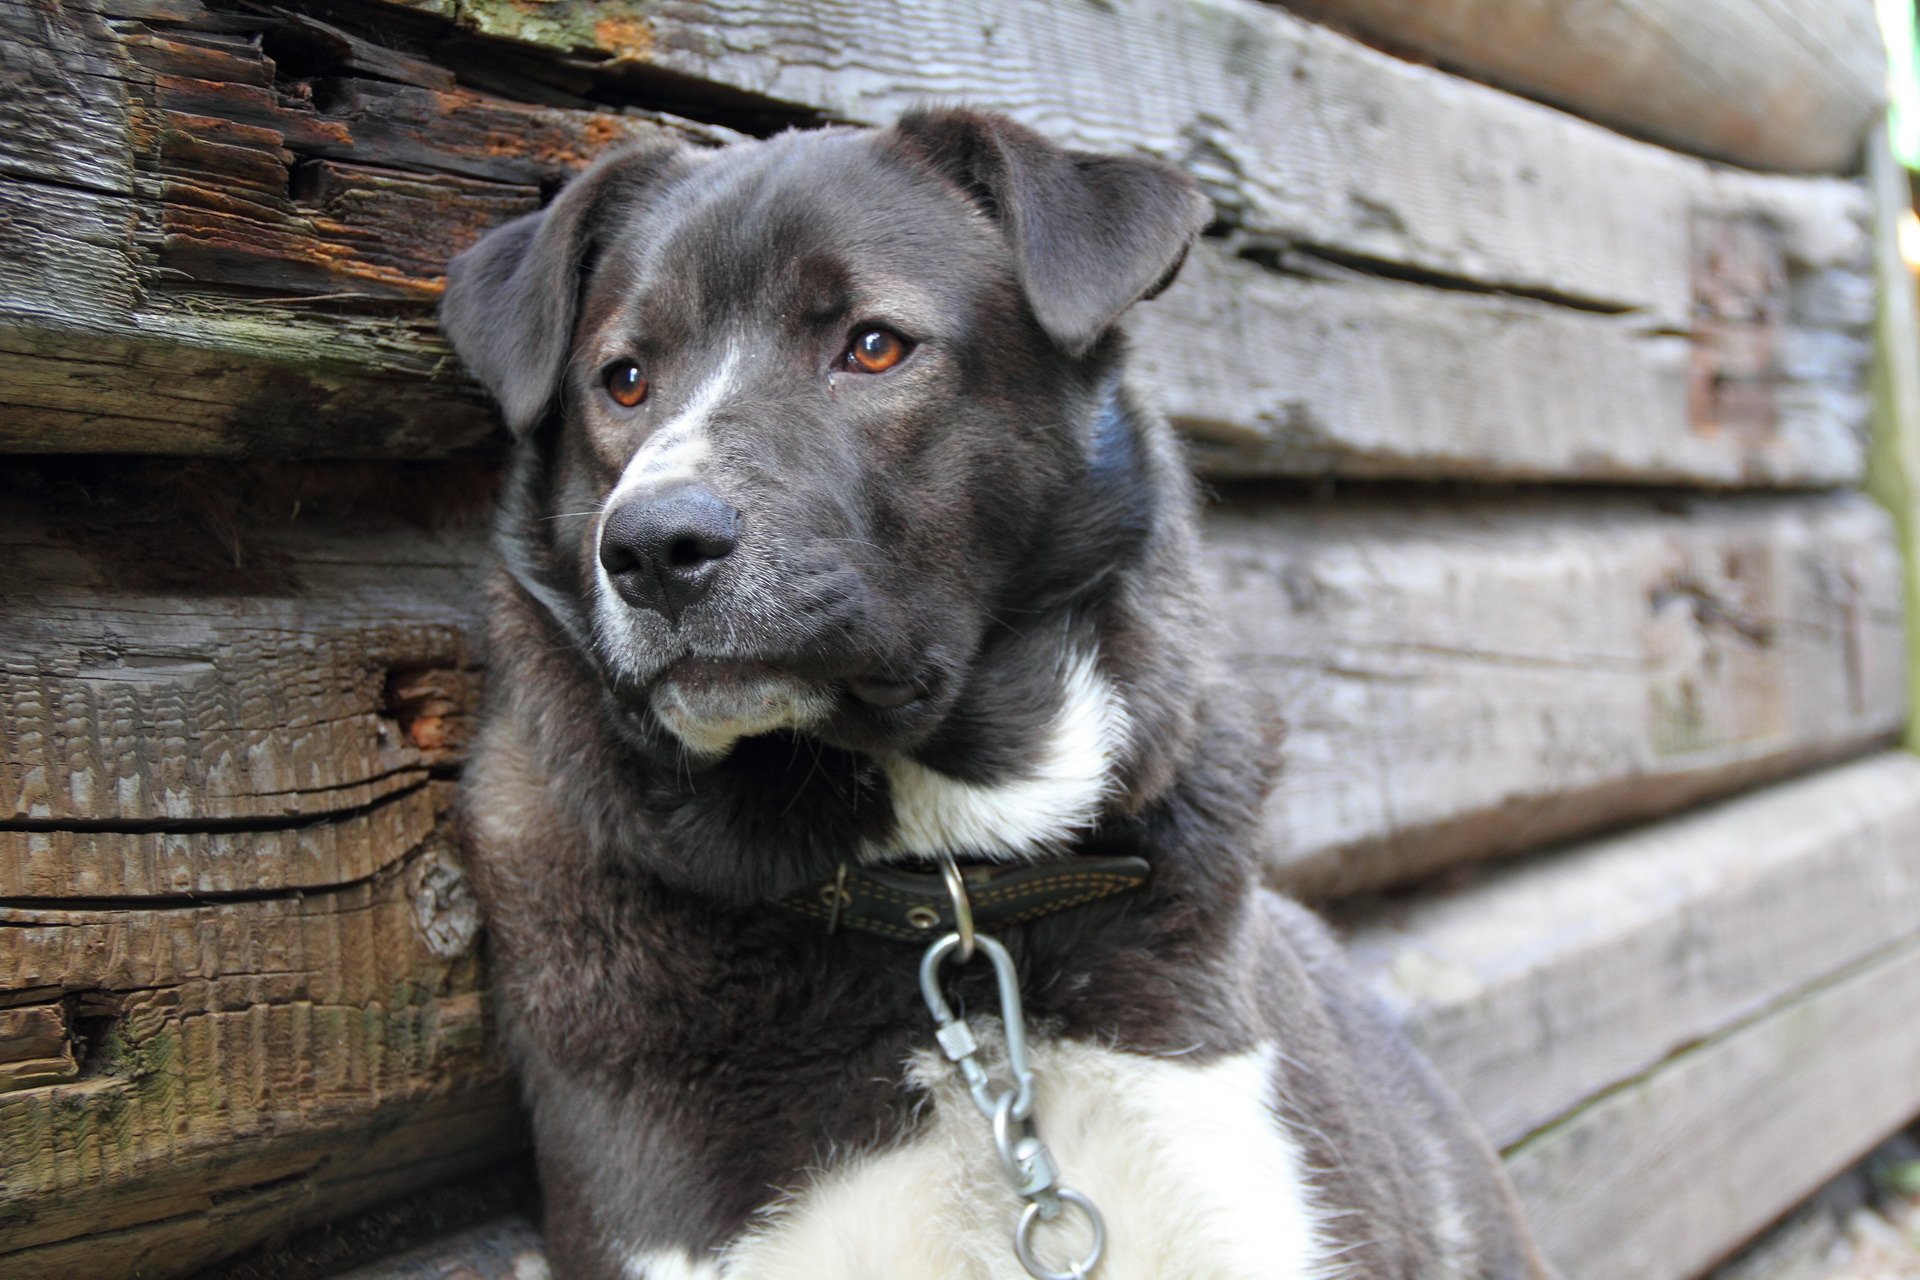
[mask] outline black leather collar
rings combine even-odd
[[[780,907],[818,920],[831,930],[852,929],[903,942],[926,942],[956,929],[953,901],[940,870],[918,871],[895,866],[842,865],[834,878],[780,901]],[[1139,857],[1079,857],[1063,861],[963,866],[961,871],[976,928],[982,932],[1019,924],[1137,889],[1149,880],[1151,865]]]

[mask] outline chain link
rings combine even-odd
[[[1086,1196],[1060,1184],[1057,1165],[1037,1131],[1033,1111],[1033,1085],[1017,971],[1009,952],[997,939],[969,928],[934,940],[922,957],[919,975],[922,996],[935,1025],[936,1039],[946,1057],[959,1068],[977,1108],[989,1123],[1003,1171],[1018,1196],[1026,1203],[1013,1232],[1014,1253],[1033,1280],[1087,1280],[1100,1262],[1106,1241],[1102,1215]],[[940,986],[940,969],[951,957],[964,964],[975,952],[986,955],[994,970],[1005,1037],[1009,1084],[998,1084],[979,1058],[980,1047],[968,1023],[954,1013]],[[1085,1256],[1061,1270],[1048,1269],[1033,1251],[1033,1233],[1040,1222],[1058,1221],[1070,1207],[1090,1223],[1092,1239]],[[971,926],[971,915],[958,873],[948,858],[945,865],[958,919]]]

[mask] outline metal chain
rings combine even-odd
[[[954,903],[958,930],[934,941],[923,955],[919,976],[922,996],[935,1024],[937,1041],[948,1060],[958,1066],[979,1112],[989,1121],[1002,1168],[1018,1196],[1027,1202],[1012,1233],[1016,1256],[1033,1280],[1087,1280],[1099,1263],[1105,1247],[1105,1222],[1095,1205],[1084,1195],[1060,1184],[1058,1170],[1051,1153],[1037,1133],[1033,1112],[1033,1074],[1030,1066],[1017,971],[1008,950],[995,938],[975,932],[963,882],[951,858],[943,858],[943,868]],[[979,1046],[967,1021],[955,1015],[940,986],[940,969],[951,958],[965,964],[977,950],[987,956],[995,972],[1011,1085],[998,1086],[979,1056]],[[1092,1241],[1085,1257],[1068,1264],[1065,1270],[1049,1270],[1034,1253],[1033,1234],[1039,1223],[1057,1221],[1070,1206],[1084,1215],[1092,1227]]]

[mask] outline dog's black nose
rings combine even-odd
[[[680,611],[706,591],[718,562],[730,555],[737,545],[741,514],[710,489],[700,484],[681,484],[627,498],[607,515],[601,530],[598,558],[621,597],[636,607],[657,609],[676,621]]]

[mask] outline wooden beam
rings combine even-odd
[[[417,789],[450,754],[446,713],[421,726],[422,704],[408,694],[435,676],[468,708],[476,690],[484,549],[474,531],[439,538],[408,527],[206,531],[189,505],[153,526],[136,521],[111,531],[76,529],[49,510],[22,503],[0,518],[0,578],[13,605],[0,627],[9,666],[1,676],[0,817],[23,831],[81,833],[32,843],[0,880],[0,894],[27,892],[42,865],[73,878],[60,896],[222,891],[332,882],[375,869],[347,862],[297,871],[267,848],[241,847],[219,833],[332,817],[417,831],[419,818],[403,808],[375,818],[370,809]],[[333,859],[338,837],[319,827],[302,834],[303,857]]]
[[[0,1189],[0,1272],[26,1280],[87,1274],[179,1275],[282,1230],[330,1218],[393,1194],[494,1161],[524,1140],[482,998],[477,909],[445,830],[436,830],[372,878],[335,887],[224,901],[167,899],[90,902],[0,900],[0,999],[57,1010],[63,1051],[77,1066],[65,1079],[26,1081],[0,1095],[0,1147],[9,1153]],[[62,1056],[29,1044],[38,1060]]]
[[[1035,6],[1016,0],[930,0],[903,7],[880,0],[720,0],[692,7],[653,0],[552,0],[535,8],[505,0],[420,0],[415,12],[453,12],[467,29],[561,50],[589,50],[636,71],[663,70],[859,123],[883,123],[927,101],[960,101],[1007,111],[1067,142],[1095,149],[1145,149],[1186,166],[1209,188],[1223,222],[1247,233],[1488,287],[1548,295],[1686,330],[1694,322],[1696,232],[1703,220],[1765,227],[1796,275],[1860,261],[1865,251],[1862,193],[1849,182],[1765,177],[1716,169],[1521,99],[1380,53],[1318,25],[1246,0],[1119,0],[1115,3]]]
[[[1654,1280],[1684,1280],[1718,1261],[1920,1111],[1920,942],[1910,941],[1732,1031],[1695,1047],[1507,1154],[1507,1164],[1546,1255],[1572,1280],[1633,1276]]]
[[[1750,168],[1810,173],[1851,172],[1859,161],[1861,143],[1884,98],[1885,58],[1871,0],[1781,0],[1759,5],[1740,0],[1435,0],[1286,0],[1289,7],[1407,53],[1639,136]]]
[[[1147,392],[1189,437],[1199,469],[1214,476],[1298,475],[1659,482],[1714,486],[1855,484],[1863,467],[1865,331],[1871,312],[1871,290],[1864,275],[1837,268],[1789,285],[1777,274],[1781,306],[1763,370],[1732,330],[1703,323],[1691,337],[1635,315],[1602,315],[1524,298],[1433,287],[1341,268],[1306,255],[1237,257],[1228,242],[1205,241],[1193,252],[1174,287],[1133,314],[1134,368]]]
[[[529,103],[472,87],[476,67],[499,69],[503,45],[455,78],[442,65],[279,11],[160,22],[141,0],[83,0],[48,18],[23,0],[0,0],[0,45],[56,88],[0,121],[37,142],[0,156],[12,177],[0,200],[0,447],[10,451],[295,456],[434,456],[491,438],[491,411],[432,330],[442,260],[492,224],[525,210],[599,146],[628,137],[727,138],[727,131],[657,114]],[[1475,281],[1408,282],[1363,254],[1223,219],[1166,297],[1139,310],[1136,328],[1144,385],[1195,438],[1199,465],[1215,475],[1459,476],[1732,485],[1853,483],[1862,468],[1864,334],[1872,307],[1851,188],[1787,183],[1791,216],[1769,203],[1687,205],[1681,303],[1610,314],[1498,293]],[[523,79],[507,89],[539,96],[544,86]]]
[[[1207,531],[1229,661],[1268,696],[1290,728],[1269,821],[1278,881],[1316,896],[1396,881],[1659,813],[1889,740],[1900,728],[1904,695],[1898,571],[1885,516],[1857,496],[1644,500],[1569,497],[1423,504],[1401,499],[1280,502],[1245,494],[1209,514]],[[0,531],[0,591],[21,604],[0,625],[0,897],[53,898],[277,890],[370,876],[430,825],[421,785],[455,763],[478,686],[480,575],[488,554],[474,529],[435,534],[394,524],[237,527],[221,540],[184,522],[114,528],[100,516],[19,505]]]
[[[1884,514],[1856,495],[1768,500],[1519,499],[1462,505],[1404,499],[1281,504],[1249,497],[1218,508],[1209,519],[1209,561],[1221,584],[1213,594],[1235,672],[1269,692],[1289,729],[1268,819],[1278,882],[1313,897],[1407,879],[1455,862],[1500,856],[1676,808],[1893,739],[1903,722],[1905,693],[1898,564]]]
[[[1762,1013],[1822,977],[1839,972],[1920,932],[1920,758],[1889,751],[1654,825],[1500,869],[1463,888],[1380,904],[1349,917],[1350,950],[1380,996],[1445,1073],[1496,1145],[1513,1145],[1685,1049]]]

